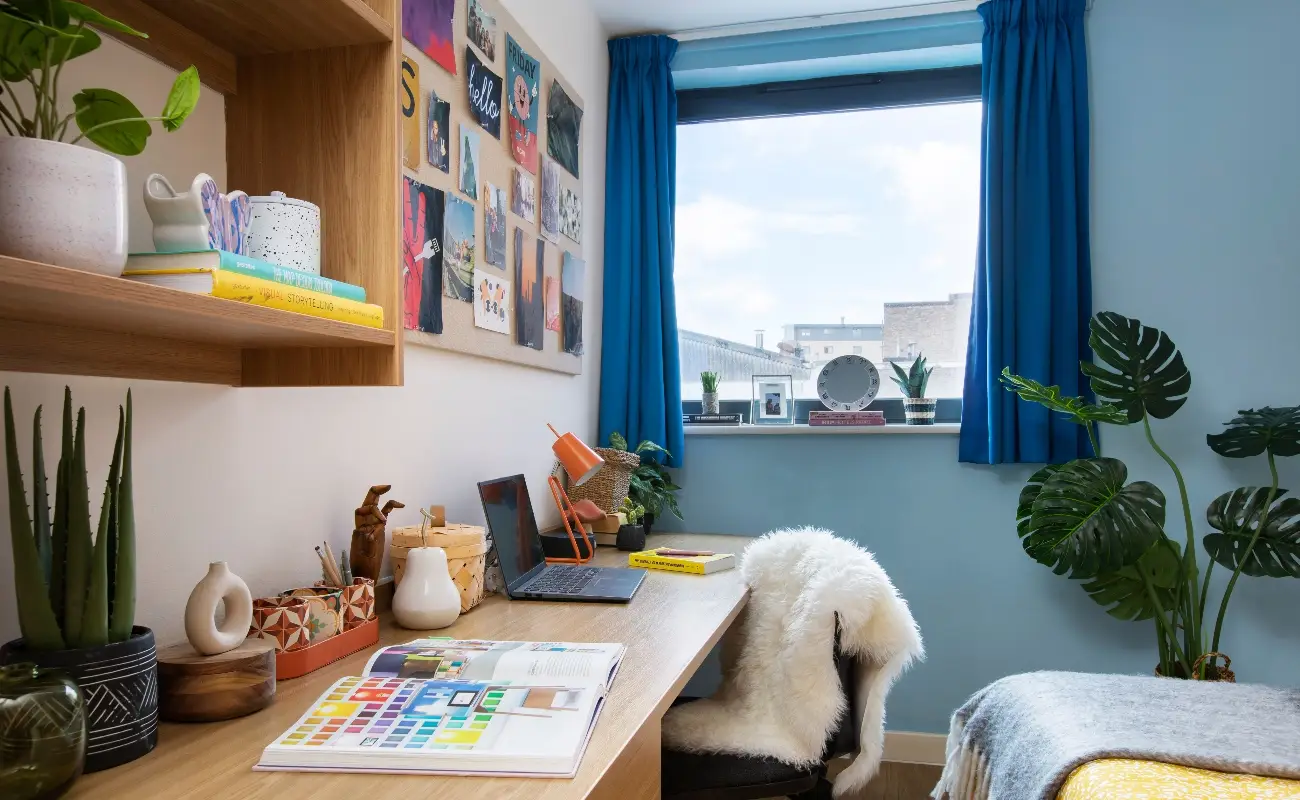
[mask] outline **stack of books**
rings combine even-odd
[[[683,423],[689,425],[739,426],[741,423],[741,414],[683,414]]]
[[[137,282],[375,328],[383,328],[383,310],[381,306],[367,303],[364,288],[298,270],[275,265],[259,259],[218,250],[204,250],[175,253],[142,253],[129,255],[123,277]]]
[[[879,411],[809,411],[808,426],[882,426],[886,424],[883,412]]]

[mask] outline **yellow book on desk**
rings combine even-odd
[[[629,566],[634,567],[703,575],[728,570],[735,566],[735,554],[723,553],[706,556],[675,556],[661,555],[655,550],[647,550],[629,554]]]
[[[297,313],[375,328],[383,328],[383,307],[286,285],[230,271],[208,268],[176,269],[123,272],[123,277],[137,282]]]

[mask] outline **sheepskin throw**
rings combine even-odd
[[[1074,769],[1087,762],[1108,757],[1156,761],[1222,772],[1300,779],[1300,691],[1259,685],[1212,683],[1141,676],[1046,672],[1037,672],[1003,678],[979,691],[954,714],[947,743],[947,765],[932,797],[950,800],[1052,800]]]
[[[772,532],[752,544],[743,555],[742,576],[750,591],[748,605],[723,639],[723,683],[716,696],[675,707],[663,719],[663,741],[674,750],[690,752],[720,752],[772,757],[787,763],[809,767],[820,762],[826,742],[848,710],[847,687],[840,687],[834,663],[834,642],[838,615],[841,653],[855,658],[856,696],[863,708],[859,737],[860,753],[834,781],[835,797],[864,788],[877,771],[882,756],[885,697],[894,680],[923,650],[920,634],[907,606],[870,552],[827,531],[807,528]]]

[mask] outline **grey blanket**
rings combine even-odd
[[[975,693],[954,715],[947,745],[947,764],[932,797],[954,800],[1052,800],[1075,767],[1099,758],[1125,758],[1156,761],[1223,772],[1300,779],[1300,691],[1245,684],[1225,684],[1134,676],[1049,672],[1037,672],[1004,678]]]

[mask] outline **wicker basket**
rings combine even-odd
[[[390,555],[395,585],[399,585],[404,575],[408,551],[418,547],[441,547],[446,553],[449,573],[460,594],[462,613],[467,612],[481,602],[484,596],[484,572],[488,547],[484,527],[452,523],[445,526],[435,527],[414,525],[393,529]]]
[[[640,465],[641,461],[639,455],[627,451],[608,448],[595,448],[596,451],[606,462],[595,475],[581,486],[573,486],[570,478],[567,494],[574,501],[589,499],[605,513],[615,513],[629,493],[631,475]]]

